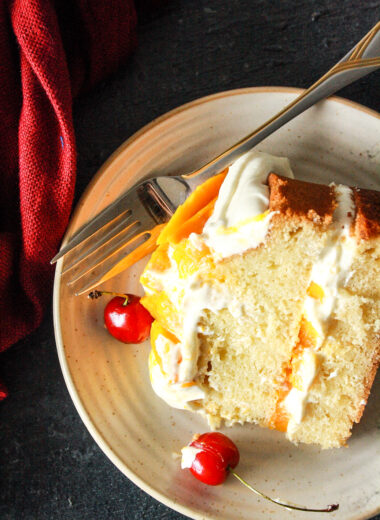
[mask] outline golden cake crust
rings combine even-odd
[[[289,218],[307,219],[321,225],[329,225],[332,221],[333,214],[336,206],[334,187],[287,178],[271,173],[268,177],[268,182],[270,189],[270,202],[269,207],[270,211],[276,211]],[[380,236],[380,192],[364,189],[352,188],[356,212],[354,219],[353,228],[355,235],[358,239],[367,240]]]
[[[354,200],[356,206],[355,227],[355,233],[357,237],[363,240],[368,240],[380,236],[380,192],[365,189],[353,188]]]
[[[305,219],[320,225],[329,225],[332,221],[333,214],[336,207],[335,197],[333,188],[329,186],[306,182],[279,176],[273,173],[268,176],[268,182],[270,189],[269,211],[276,211],[289,218]]]

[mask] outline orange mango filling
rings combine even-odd
[[[170,259],[168,255],[169,242],[158,247],[152,254],[151,258],[150,263],[154,265],[154,269],[157,271],[162,272],[169,268],[170,268]]]
[[[152,254],[148,268],[141,276],[141,282],[149,292],[140,301],[156,320],[153,325],[151,336],[153,350],[158,327],[167,334],[174,334],[181,329],[181,320],[178,316],[178,311],[158,282],[151,275],[152,270],[160,274],[171,267],[171,260],[168,255],[169,245],[172,249],[171,256],[176,265],[181,279],[186,279],[199,270],[200,266],[205,268],[209,272],[213,272],[214,264],[208,247],[204,246],[200,249],[192,248],[187,239],[191,233],[201,233],[206,222],[212,214],[221,185],[227,174],[227,169],[221,173],[211,178],[196,188],[183,204],[179,206],[169,222],[160,230],[160,234],[155,234],[156,242],[158,246]],[[155,352],[155,358],[159,359],[157,352]]]
[[[302,381],[299,376],[299,369],[301,361],[302,353],[306,348],[312,348],[316,346],[316,339],[318,334],[309,321],[302,316],[297,343],[293,350],[291,359],[284,368],[283,373],[283,382],[278,392],[276,408],[269,421],[269,427],[278,430],[282,432],[286,432],[288,427],[289,417],[284,405],[284,401],[292,388],[297,388],[302,391]]]
[[[161,291],[150,295],[144,296],[140,301],[144,307],[148,310],[155,320],[159,322],[164,329],[174,334],[181,329],[181,321],[178,315],[177,310],[173,303],[169,299],[165,291]]]
[[[188,240],[183,240],[173,248],[172,258],[177,265],[180,279],[185,279],[196,273],[201,268],[205,268],[209,273],[214,267],[214,263],[210,254],[210,249],[206,246],[202,247],[202,249],[195,249],[189,244]]]
[[[199,234],[202,233],[204,227],[207,221],[210,217],[212,215],[217,197],[214,197],[205,207],[201,209],[194,215],[181,225],[177,229],[172,231],[170,238],[170,243],[175,244],[184,238],[188,238],[191,233],[195,233]]]
[[[170,331],[174,334],[181,328],[181,321],[177,309],[168,296],[165,290],[162,290],[156,286],[155,280],[149,274],[150,270],[155,270],[160,272],[170,267],[170,260],[167,255],[168,244],[162,244],[153,254],[149,266],[149,270],[141,275],[141,281],[145,287],[152,292],[142,297],[141,302],[154,318],[161,323],[164,328]],[[178,244],[174,246],[172,254],[173,261],[176,263],[180,279],[186,279],[198,271],[200,267],[205,268],[208,272],[212,272],[214,265],[212,258],[207,247],[200,249],[195,249],[190,246],[188,240],[184,239]]]
[[[193,223],[200,228],[201,224],[197,224],[197,219],[192,218],[199,212],[204,209],[215,200],[219,192],[222,183],[227,175],[228,168],[221,173],[209,179],[195,189],[186,200],[183,204],[178,207],[176,211],[159,236],[157,242],[158,245],[169,242],[175,244],[178,237],[185,238],[196,228],[190,230],[188,235],[184,230],[182,233],[181,228],[184,226],[188,228],[187,224],[190,219],[193,219]],[[202,220],[202,214],[198,217]],[[207,219],[205,219],[203,225],[204,224]]]
[[[150,236],[148,240],[128,255],[122,259],[99,280],[95,285],[99,285],[126,270],[143,258],[152,253],[156,250],[157,245],[168,243],[177,243],[183,238],[188,237],[190,233],[194,232],[198,233],[202,231],[205,223],[211,214],[221,185],[228,171],[228,168],[221,173],[211,178],[201,185],[197,187],[191,195],[186,199],[185,203],[178,207],[176,211],[168,223],[155,226],[150,232]]]
[[[309,297],[319,300],[322,304],[325,294],[323,288],[319,285],[312,281],[309,286],[307,290],[307,293]]]
[[[318,334],[313,325],[302,316],[297,345],[295,348],[294,355],[300,355],[303,350],[307,348],[313,348],[316,346]]]

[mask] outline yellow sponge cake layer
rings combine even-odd
[[[349,437],[353,423],[360,420],[379,361],[380,351],[380,195],[376,192],[332,185],[324,186],[294,180],[287,160],[251,151],[236,162],[223,180],[212,185],[212,193],[201,192],[204,207],[194,195],[191,208],[180,208],[175,227],[164,236],[141,277],[146,294],[142,301],[156,320],[152,330],[151,379],[154,390],[172,406],[205,413],[211,427],[217,427],[223,421],[227,424],[250,422],[284,431],[293,442],[318,443],[324,448],[342,446]],[[190,218],[195,222],[195,232],[191,232]],[[205,223],[202,231],[198,222]]]

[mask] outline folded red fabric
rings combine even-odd
[[[130,54],[136,44],[136,15],[133,0],[67,0],[63,1],[31,0],[0,1],[0,352],[32,331],[40,324],[45,306],[49,300],[52,286],[53,270],[49,262],[57,250],[67,225],[74,193],[76,162],[76,153],[72,114],[72,101],[74,96],[111,72]],[[0,399],[6,396],[6,390],[0,385]]]

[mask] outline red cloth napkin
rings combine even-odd
[[[49,262],[57,251],[68,222],[74,193],[76,166],[76,153],[72,114],[73,97],[111,72],[128,56],[136,44],[136,14],[132,0],[5,0],[0,2],[0,352],[35,329],[41,322],[44,310],[51,294],[53,270]],[[0,383],[0,400],[6,396],[6,390]]]

